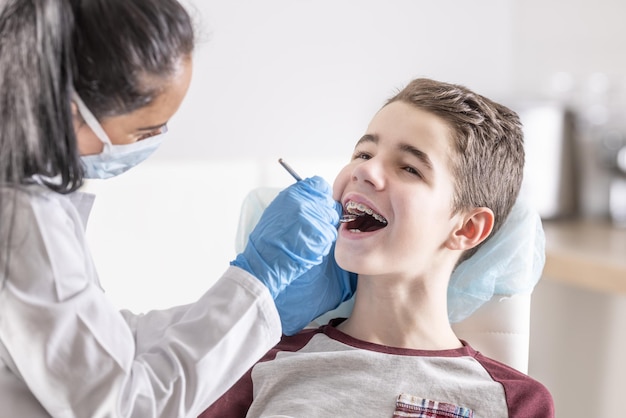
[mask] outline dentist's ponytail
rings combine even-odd
[[[5,0],[0,8],[0,184],[9,186],[26,182],[36,175],[42,176],[52,189],[63,193],[73,191],[82,184],[82,172],[74,132],[69,99],[72,86],[74,64],[73,59],[73,36],[74,20],[70,0]]]

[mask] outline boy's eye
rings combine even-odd
[[[422,176],[420,172],[414,168],[410,166],[407,166],[403,167],[403,170],[411,174],[419,177],[422,178]]]
[[[355,152],[353,156],[353,160],[359,159],[368,160],[372,158],[370,154],[369,153],[361,152]]]

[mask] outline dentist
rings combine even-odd
[[[334,242],[341,207],[332,199],[330,186],[319,177],[303,180],[283,191],[266,210],[245,247],[215,284],[193,304],[140,315],[117,311],[104,295],[85,241],[84,226],[93,197],[78,191],[85,178],[107,178],[120,174],[147,158],[159,145],[190,84],[194,37],[189,15],[176,0],[3,0],[0,4],[0,399],[3,417],[195,417],[225,391],[269,349],[277,343],[282,332],[294,334],[308,322],[351,296],[354,276],[339,269],[329,252]]]

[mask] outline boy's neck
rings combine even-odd
[[[338,326],[339,330],[357,339],[377,344],[401,348],[429,350],[440,350],[457,348],[462,346],[451,327],[447,316],[447,288],[443,286],[426,285],[421,281],[412,281],[408,284],[387,279],[360,277],[353,312],[349,318]]]

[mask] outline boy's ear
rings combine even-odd
[[[462,218],[462,222],[457,229],[453,231],[447,243],[447,247],[451,249],[464,251],[473,248],[485,240],[492,231],[494,222],[494,215],[491,209],[484,207],[479,207],[472,210]]]

